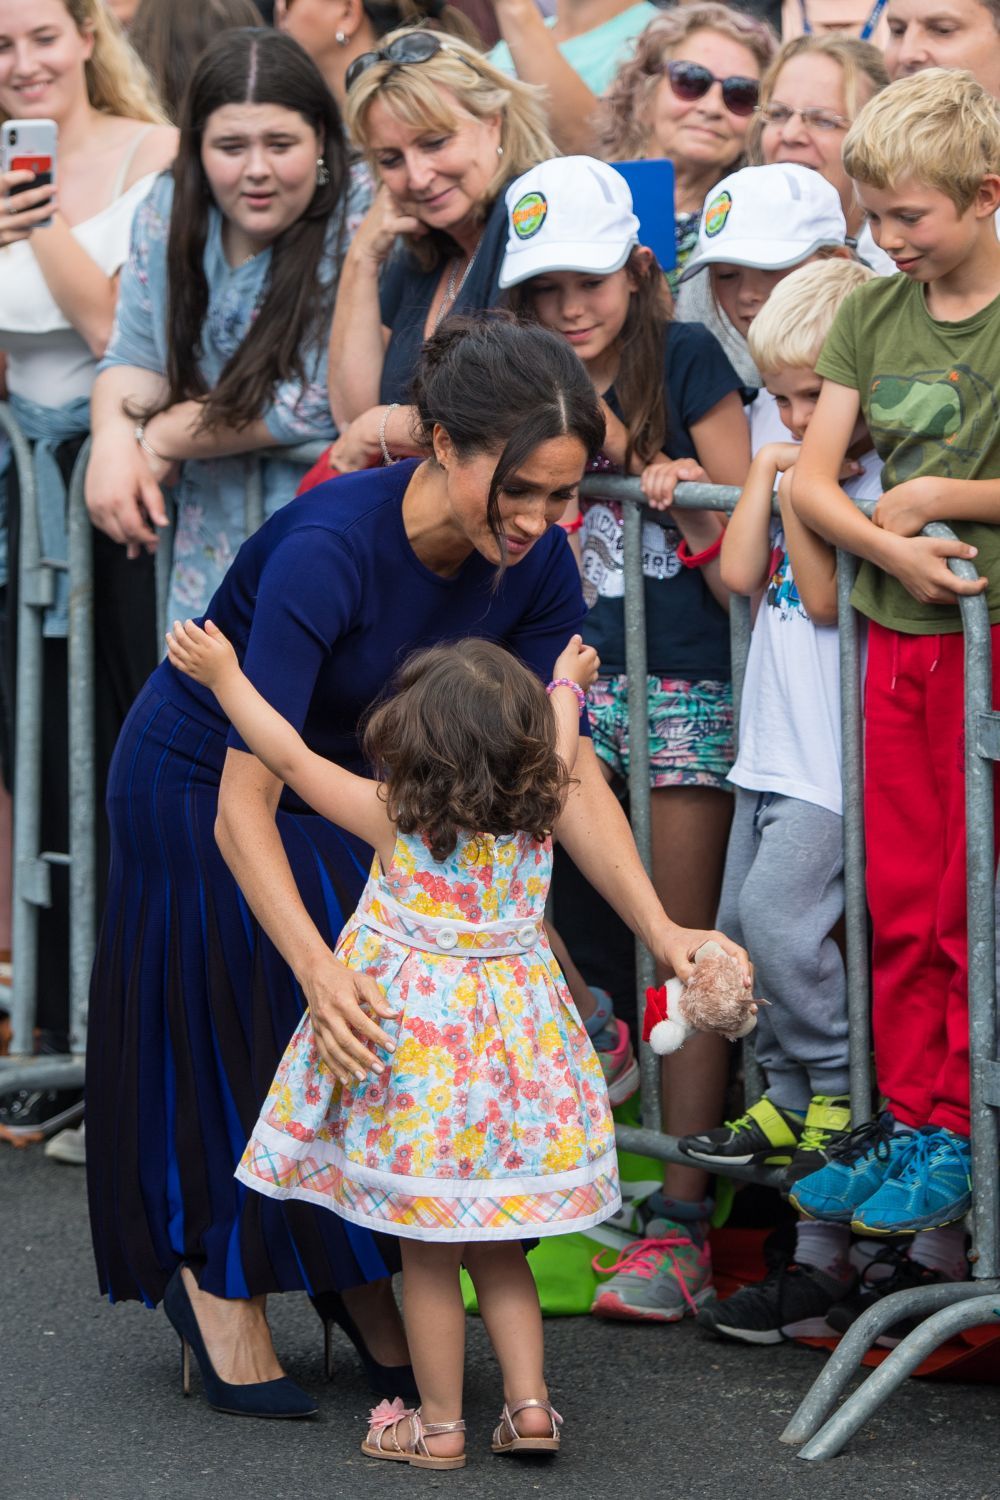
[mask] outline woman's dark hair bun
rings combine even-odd
[[[431,449],[433,429],[439,425],[446,431],[460,457],[500,450],[490,485],[486,517],[502,558],[506,550],[498,497],[507,482],[542,443],[567,435],[579,439],[588,461],[597,455],[605,436],[605,423],[600,403],[582,363],[564,339],[536,324],[521,324],[508,313],[498,312],[476,318],[451,318],[426,342],[411,390],[411,401],[418,411],[421,442]]]

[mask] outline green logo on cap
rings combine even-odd
[[[520,239],[524,240],[533,236],[541,229],[548,211],[547,201],[543,194],[536,192],[529,192],[520,198],[512,210],[512,224],[515,235]]]
[[[724,227],[732,206],[732,198],[728,191],[724,191],[711,201],[707,207],[705,215],[705,233],[707,237],[713,237],[719,234]]]

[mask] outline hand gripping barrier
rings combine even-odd
[[[997,1059],[996,889],[993,838],[993,762],[1000,759],[1000,713],[992,709],[990,620],[984,597],[959,598],[965,643],[965,709],[967,864],[971,1084],[973,1280],[898,1293],[883,1299],[854,1324],[831,1356],[782,1435],[782,1441],[803,1445],[799,1457],[812,1461],[833,1457],[912,1371],[936,1348],[963,1329],[1000,1321],[1000,1256],[998,1252],[1000,1063]],[[841,672],[842,768],[844,795],[846,966],[849,1019],[852,1124],[862,1123],[871,1113],[867,914],[865,898],[859,619],[849,603],[858,560],[838,550],[837,579]],[[629,783],[632,827],[648,870],[650,861],[646,656],[641,530],[644,519],[665,524],[664,514],[646,509],[638,480],[598,476],[584,480],[583,495],[623,502],[626,654],[632,758]],[[641,1086],[643,1128],[617,1127],[617,1138],[624,1149],[691,1165],[676,1149],[676,1141],[660,1132],[659,1059],[643,1046]],[[837,1401],[877,1335],[902,1319],[916,1316],[924,1319],[831,1417]],[[681,483],[672,502],[678,508],[716,509],[730,514],[740,496],[737,489]],[[738,707],[749,640],[749,601],[733,597],[731,612],[734,699]],[[641,1024],[646,986],[654,974],[652,957],[637,944],[637,998]],[[950,560],[953,573],[968,580],[978,576],[970,562]],[[955,539],[949,527],[936,522],[924,528],[924,535]],[[728,1167],[725,1174],[767,1181],[770,1174]],[[875,502],[858,505],[870,516]],[[753,1074],[747,1068],[748,1094],[752,1089]],[[753,1042],[743,1044],[746,1059]]]

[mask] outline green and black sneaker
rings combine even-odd
[[[802,1118],[777,1106],[764,1095],[742,1117],[704,1133],[684,1136],[677,1141],[679,1149],[694,1160],[713,1166],[748,1165],[771,1167],[787,1167],[792,1162],[804,1129]]]
[[[781,1190],[786,1193],[802,1178],[820,1170],[828,1164],[831,1150],[839,1145],[848,1135],[851,1125],[850,1101],[847,1096],[817,1096],[811,1098],[798,1146],[789,1165],[781,1174]]]

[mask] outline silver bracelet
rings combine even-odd
[[[142,450],[147,454],[162,463],[166,463],[171,462],[162,455],[157,452],[148,441],[145,435],[145,423],[138,423],[134,429],[134,439]]]
[[[387,406],[380,421],[378,437],[384,465],[388,466],[392,464],[394,460],[389,450],[386,439],[386,431],[389,414],[400,406],[400,402],[393,402]]]

